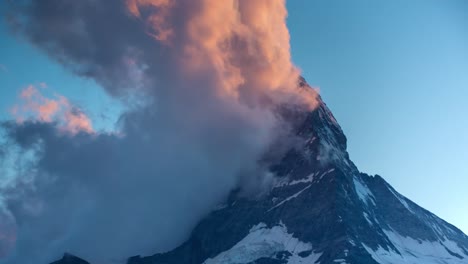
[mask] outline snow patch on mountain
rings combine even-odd
[[[288,197],[279,203],[268,210],[267,212],[269,212],[274,209],[293,199],[296,198],[303,192],[312,186],[312,184],[309,185],[296,193]]]
[[[371,225],[373,225],[373,224],[369,216],[366,212],[363,212],[363,214],[367,222]]]
[[[347,264],[346,260],[344,259],[336,259],[332,261],[335,263],[342,264]]]
[[[289,187],[290,186],[302,183],[308,183],[313,181],[315,176],[319,173],[313,173],[311,174],[307,177],[302,179],[296,180],[294,180],[288,183]]]
[[[360,200],[364,202],[367,206],[368,205],[368,201],[370,201],[375,205],[374,197],[370,189],[359,180],[354,177],[353,176],[353,180],[357,194]]]
[[[365,249],[369,252],[374,260],[381,264],[405,263],[410,264],[468,264],[468,258],[458,246],[455,242],[446,240],[444,241],[431,241],[416,239],[403,236],[392,230],[384,230],[384,232],[390,241],[398,251],[391,250],[386,250],[380,246],[375,250],[364,244],[363,245]]]
[[[219,254],[216,257],[205,260],[204,264],[241,264],[248,263],[263,258],[277,258],[277,253],[285,252],[289,253],[287,259],[286,258],[288,264],[310,263],[315,263],[321,255],[321,253],[316,253],[312,251],[312,245],[309,243],[301,242],[291,234],[288,233],[286,226],[282,223],[269,229],[265,223],[259,223],[250,229],[249,234],[230,249]],[[308,256],[304,256],[306,252]]]
[[[318,178],[320,180],[325,176],[329,174],[330,174],[330,173],[335,171],[335,168],[332,168],[328,170],[321,174]]]

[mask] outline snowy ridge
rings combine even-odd
[[[264,223],[260,223],[250,229],[248,235],[230,249],[222,253],[211,259],[207,259],[203,264],[246,264],[262,258],[281,259],[285,260],[287,264],[314,263],[320,258],[321,254],[312,252],[312,244],[302,242],[287,232],[286,226],[282,223],[269,229]]]
[[[405,197],[404,197],[400,194],[396,192],[393,188],[394,187],[388,186],[388,188],[392,193],[400,202],[406,209],[412,213],[415,213],[411,208],[407,202],[406,203]]]
[[[364,202],[367,206],[369,201],[374,205],[375,205],[375,199],[370,189],[363,183],[358,179],[355,177],[353,177],[353,181],[356,191],[357,194],[360,200]]]

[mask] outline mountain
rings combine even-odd
[[[70,254],[66,253],[65,253],[63,257],[59,260],[52,263],[50,264],[90,264],[90,263],[84,260]]]
[[[346,148],[347,140],[342,130],[325,103],[320,100],[319,107],[311,112],[303,112],[291,109],[285,111],[285,116],[294,121],[294,128],[302,144],[291,148],[280,162],[270,167],[277,177],[269,192],[254,198],[245,197],[234,191],[224,204],[220,206],[198,224],[187,241],[170,252],[143,257],[135,256],[128,259],[128,264],[264,264],[297,263],[386,264],[402,263],[415,264],[468,264],[468,236],[458,229],[400,194],[380,176],[371,176],[360,172],[349,158]],[[309,88],[303,79],[300,87]],[[71,264],[59,261],[53,264]]]

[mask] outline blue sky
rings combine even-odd
[[[468,233],[468,24],[468,1],[411,0],[371,1],[325,1],[291,0],[288,4],[289,16],[288,23],[291,35],[293,60],[301,68],[306,79],[314,86],[319,86],[323,97],[332,110],[347,135],[350,155],[362,172],[381,175],[400,192],[419,204]]]
[[[321,1],[301,0],[290,0],[288,4],[293,60],[303,71],[304,75],[311,85],[320,87],[321,93],[342,126],[348,138],[350,155],[362,171],[383,176],[401,193],[468,233],[468,107],[468,2],[462,0],[440,1],[436,0],[350,1],[325,0]],[[45,82],[49,87],[71,99],[89,113],[98,130],[112,125],[119,108],[93,81],[77,78],[24,41],[16,39],[8,33],[2,20],[0,27],[0,63],[5,69],[0,69],[0,119],[8,118],[8,110],[15,101],[19,91],[27,85]]]

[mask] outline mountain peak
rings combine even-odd
[[[86,261],[71,254],[67,253],[65,253],[63,257],[59,260],[52,263],[50,264],[90,264],[90,263]]]
[[[294,111],[285,113],[285,117],[292,118],[295,135],[301,143],[289,149],[281,160],[269,167],[276,180],[267,194],[258,199],[252,199],[233,194],[225,205],[214,210],[198,224],[187,241],[172,251],[145,257],[135,256],[128,259],[128,264],[178,264],[183,263],[202,264],[295,264],[299,263],[383,264],[408,263],[415,264],[468,264],[468,237],[456,228],[413,202],[399,193],[379,175],[371,176],[360,172],[350,159],[346,149],[346,137],[327,105],[318,97],[319,103],[317,108],[309,112]],[[300,87],[310,88],[302,78]],[[70,264],[61,262],[53,264]]]
[[[319,103],[315,110],[305,113],[297,112],[293,120],[300,120],[295,125],[296,135],[303,143],[290,149],[278,163],[271,166],[271,170],[277,177],[277,181],[267,195],[258,200],[238,197],[229,201],[227,205],[214,211],[197,225],[188,241],[172,251],[147,257],[132,257],[127,264],[186,263],[222,264],[259,263],[271,264],[282,263],[310,263],[391,264],[395,263],[456,264],[468,264],[468,239],[461,231],[420,207],[396,191],[380,176],[370,176],[360,172],[349,158],[346,148],[346,137],[327,105],[318,97]],[[303,88],[310,88],[302,77],[299,85]]]

